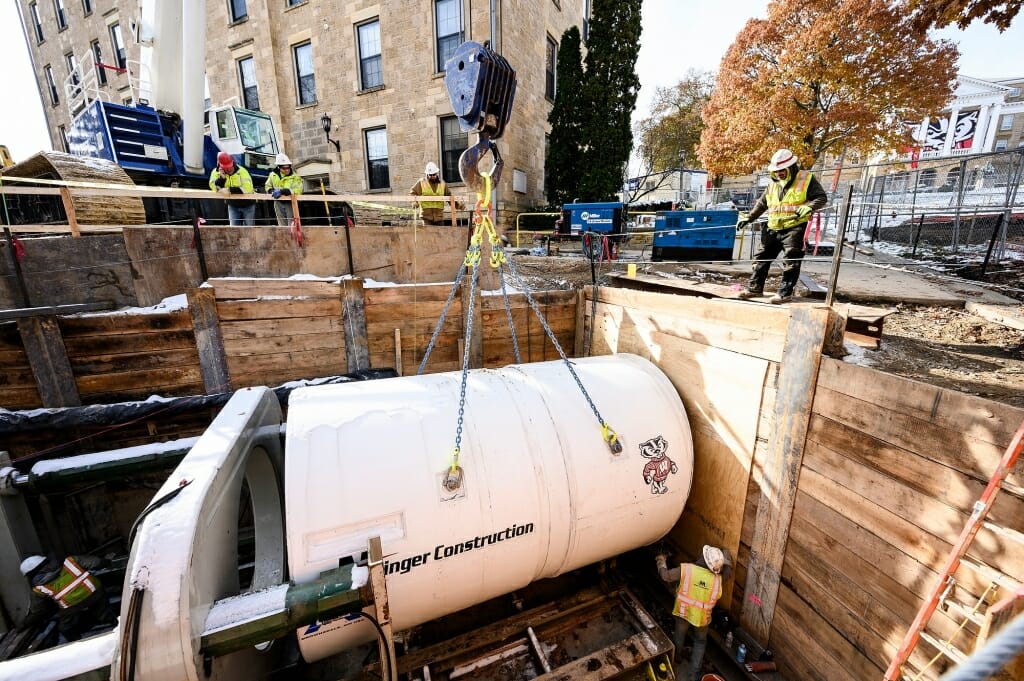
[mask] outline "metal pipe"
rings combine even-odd
[[[181,50],[182,96],[182,118],[185,137],[183,148],[183,162],[189,173],[204,174],[203,151],[204,140],[203,129],[203,110],[205,98],[206,32],[206,3],[201,0],[185,0],[183,4],[181,29],[183,37],[183,44],[189,46]]]
[[[205,655],[216,657],[285,636],[302,626],[359,611],[372,600],[366,588],[368,573],[367,568],[348,564],[321,574],[318,580],[303,584],[284,584],[264,590],[232,597],[214,603],[207,616],[200,646]]]

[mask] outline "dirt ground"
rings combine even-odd
[[[994,323],[960,309],[900,305],[884,321],[881,347],[877,350],[868,350],[847,344],[850,353],[844,360],[934,385],[987,398],[1024,408],[1024,332]],[[541,257],[515,256],[515,265],[531,289],[565,289],[585,287],[593,284],[590,263],[582,257]],[[743,278],[701,270],[697,264],[680,264],[660,270],[724,285],[745,283]],[[1012,287],[999,292],[1024,300],[1024,291],[1013,290],[1024,282],[1024,263],[1003,265],[994,277],[986,280]],[[604,264],[594,270],[599,282],[605,282],[608,272],[625,270],[625,263]],[[778,283],[776,274],[769,278],[767,289],[774,290]],[[973,271],[960,272],[970,278]]]

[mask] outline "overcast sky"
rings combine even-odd
[[[730,0],[726,2],[697,2],[693,0],[643,0],[643,31],[637,69],[642,85],[636,113],[643,116],[648,110],[655,88],[671,86],[680,80],[688,69],[716,71],[724,52],[749,18],[765,16],[768,0]],[[14,0],[0,0],[0,63],[4,64],[3,95],[4,106],[0,107],[0,143],[9,147],[15,159],[19,160],[50,146],[42,110]],[[960,73],[985,79],[1024,76],[1024,16],[1019,16],[1009,30],[1001,34],[997,30],[977,22],[966,31],[944,30],[939,35],[958,41],[961,50]]]

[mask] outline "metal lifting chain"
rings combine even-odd
[[[459,270],[432,335],[418,369],[417,375],[422,375],[435,345],[455,295],[458,290],[467,268],[465,261]]]
[[[522,363],[519,345],[512,314],[509,297],[507,292],[503,268],[498,268],[498,273],[504,305],[512,339],[516,365]]]

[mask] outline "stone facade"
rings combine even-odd
[[[307,164],[322,170],[328,161],[330,188],[340,193],[366,193],[369,187],[364,131],[382,127],[386,134],[390,187],[380,191],[405,195],[420,176],[427,161],[441,162],[441,117],[452,115],[442,74],[436,68],[435,0],[370,1],[366,0],[234,0],[235,7],[244,2],[246,18],[230,21],[231,0],[208,1],[207,78],[213,105],[243,101],[238,60],[253,57],[260,109],[273,117],[283,148],[300,170]],[[552,103],[545,95],[545,62],[547,37],[557,41],[569,26],[582,25],[585,0],[495,0],[491,3],[459,0],[465,40],[486,41],[490,36],[494,5],[495,47],[517,70],[518,85],[512,118],[499,145],[506,166],[498,191],[498,208],[504,211],[525,210],[544,203],[543,174],[547,117]],[[50,103],[43,65],[51,65],[59,90],[68,73],[64,54],[73,53],[80,63],[97,39],[106,62],[112,62],[110,26],[120,22],[129,60],[138,60],[138,46],[132,43],[129,26],[137,12],[135,0],[35,0],[45,40],[36,41],[31,0],[18,0],[54,147],[63,148],[59,130],[71,123],[62,92],[57,106]],[[357,25],[379,20],[383,85],[365,90],[360,87]],[[306,43],[311,45],[317,102],[300,106],[298,99],[294,46]],[[121,102],[129,97],[127,76],[111,74],[102,90],[111,101]],[[339,152],[327,141],[319,120],[325,112],[332,118],[331,138],[341,143]],[[58,31],[55,3],[63,1],[68,28]],[[466,190],[457,184],[452,186],[456,194]],[[513,176],[518,176],[520,186],[513,188]]]

